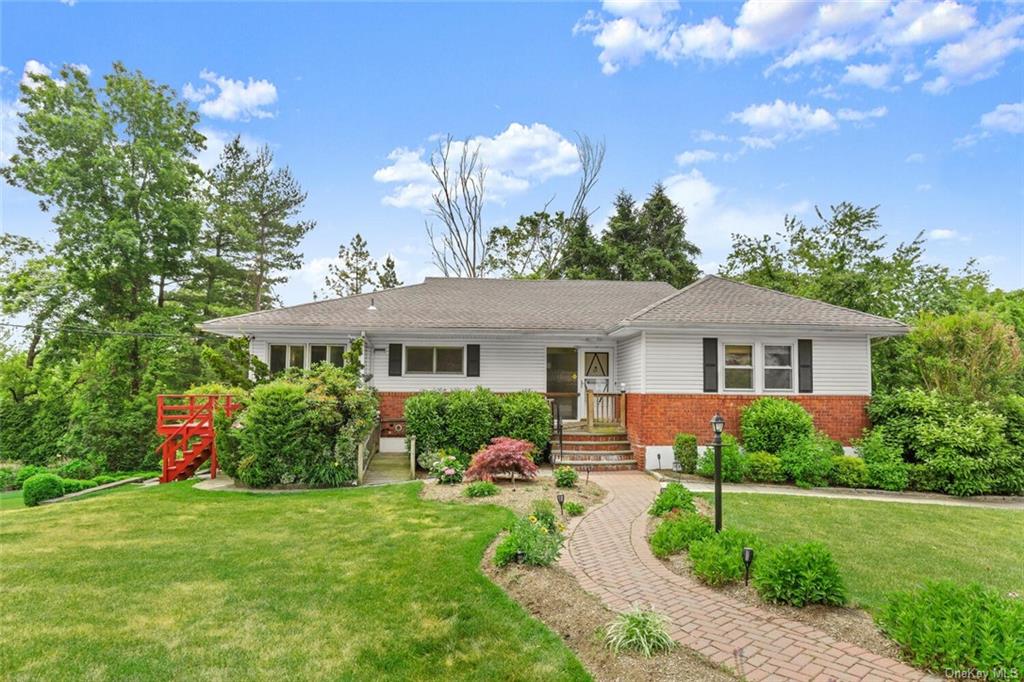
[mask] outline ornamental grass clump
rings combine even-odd
[[[651,516],[660,517],[673,511],[686,512],[695,512],[696,508],[693,501],[693,494],[681,484],[673,482],[666,485],[658,494],[649,510]]]
[[[666,619],[654,611],[637,608],[620,615],[606,627],[605,638],[606,645],[614,652],[635,651],[647,657],[673,648],[676,644],[669,635],[666,628]]]
[[[495,476],[506,476],[531,479],[537,476],[538,468],[529,455],[533,449],[533,444],[527,441],[513,439],[505,437],[497,437],[492,440],[490,445],[475,454],[464,476],[465,480],[470,481],[478,480],[493,481]]]
[[[946,581],[927,583],[919,589],[891,594],[876,618],[883,631],[898,644],[910,662],[918,667],[939,671],[977,671],[976,679],[995,679],[998,674],[1005,676],[1011,671],[1024,671],[1024,601],[1019,597],[1006,597],[993,590],[974,583],[963,585]],[[988,677],[982,678],[980,673],[987,673]]]
[[[800,607],[810,604],[820,604],[840,606],[846,603],[846,591],[836,563],[828,549],[819,543],[785,544],[771,548],[762,557],[758,558],[753,578],[754,585],[761,598],[768,602],[785,604]]]

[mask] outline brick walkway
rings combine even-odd
[[[673,573],[651,554],[645,537],[647,509],[660,487],[654,479],[639,472],[608,473],[595,476],[596,481],[610,492],[605,504],[588,513],[572,530],[560,564],[576,576],[583,588],[599,597],[610,609],[621,612],[642,604],[670,619],[670,633],[676,641],[751,681],[766,680],[917,680],[929,678],[903,663],[871,653],[858,646],[842,642],[813,627],[774,615],[726,596],[690,578]]]

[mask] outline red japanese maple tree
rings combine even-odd
[[[502,437],[492,438],[491,444],[474,455],[470,465],[463,476],[466,481],[478,480],[491,481],[498,475],[509,475],[513,477],[534,478],[538,472],[538,468],[529,455],[536,447],[528,441]]]

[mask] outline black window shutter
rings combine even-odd
[[[704,392],[718,392],[718,338],[703,338],[703,388]]]
[[[388,351],[388,372],[389,376],[401,376],[402,374],[403,363],[402,356],[402,344],[389,344]]]
[[[798,377],[799,393],[813,393],[813,359],[812,340],[808,339],[800,339],[798,342],[798,360],[799,372]]]
[[[470,377],[480,377],[480,344],[470,344],[466,346],[466,374]]]

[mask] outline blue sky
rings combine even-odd
[[[576,131],[607,141],[607,160],[590,204],[602,224],[620,187],[642,197],[660,180],[689,215],[689,236],[705,251],[699,263],[710,273],[726,258],[732,232],[759,234],[780,229],[786,213],[813,220],[813,206],[845,201],[880,206],[884,229],[893,243],[928,233],[930,259],[955,266],[975,256],[1001,288],[1024,287],[1024,6],[953,1],[816,5],[801,3],[678,5],[616,1],[603,4],[219,4],[101,3],[4,3],[0,6],[3,161],[12,151],[18,82],[25,70],[55,70],[63,63],[85,64],[97,83],[115,59],[187,94],[201,113],[212,159],[222,141],[239,132],[249,144],[268,143],[310,194],[304,215],[319,222],[302,245],[306,264],[281,291],[286,304],[310,300],[339,244],[361,231],[375,256],[394,254],[406,284],[433,272],[424,231],[424,202],[430,199],[423,164],[439,133],[478,140],[490,172],[485,221],[497,226],[550,201],[555,208],[570,203],[577,178],[573,144]],[[2,229],[53,241],[53,231],[32,196],[2,185]]]

